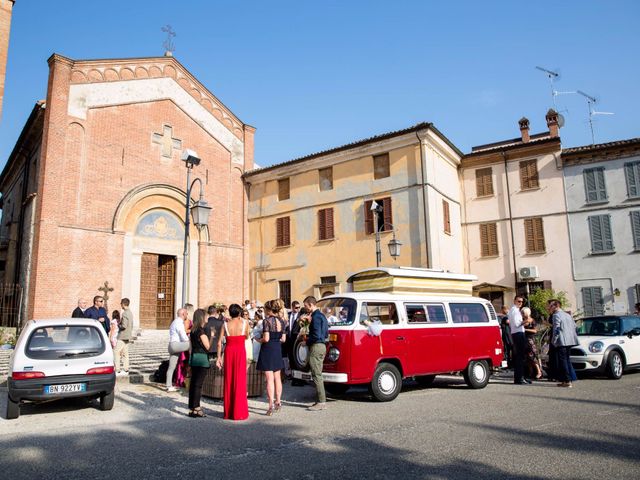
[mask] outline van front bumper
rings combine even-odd
[[[324,382],[337,383],[348,383],[348,375],[345,373],[333,373],[323,372],[322,374]],[[309,372],[304,372],[297,370],[293,370],[292,374],[295,379],[298,379],[310,381],[312,380],[311,373]]]
[[[93,397],[105,393],[109,393],[114,390],[116,379],[115,374],[97,375],[72,375],[56,376],[23,380],[13,380],[10,376],[8,380],[8,393],[10,398],[15,402],[26,400],[37,402],[61,398],[84,397]],[[58,393],[51,394],[45,393],[45,387],[51,385],[64,385],[66,384],[85,384],[86,388],[82,391]]]

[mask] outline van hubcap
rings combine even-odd
[[[383,392],[388,394],[394,391],[396,386],[396,378],[392,373],[388,372],[384,372],[379,376],[378,383],[379,389]]]
[[[480,364],[474,364],[472,374],[476,381],[481,382],[485,380],[486,376],[486,372],[484,367]]]

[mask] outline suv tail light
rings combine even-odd
[[[13,372],[10,377],[14,380],[21,380],[37,378],[44,378],[45,376],[46,375],[42,372],[32,371],[25,371],[21,372]]]
[[[114,373],[114,369],[113,365],[108,367],[98,367],[90,369],[86,372],[87,375],[98,374],[110,374]]]

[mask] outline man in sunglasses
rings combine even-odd
[[[101,296],[95,296],[93,300],[93,306],[85,310],[84,314],[85,318],[89,318],[94,319],[98,321],[103,324],[103,325],[108,335],[110,330],[110,320],[104,307],[104,298]]]

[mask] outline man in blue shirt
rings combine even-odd
[[[328,336],[328,322],[324,314],[320,311],[316,305],[317,302],[314,296],[307,296],[304,301],[304,306],[311,312],[311,321],[309,327],[309,334],[306,343],[309,350],[309,362],[311,373],[317,392],[317,401],[307,409],[313,411],[326,410],[326,397],[323,380],[322,372],[323,364],[326,353],[326,340]]]
[[[108,334],[110,330],[110,320],[104,307],[104,298],[101,296],[95,296],[93,300],[93,306],[85,310],[84,314],[85,318],[91,318],[96,320],[103,324],[103,326]]]

